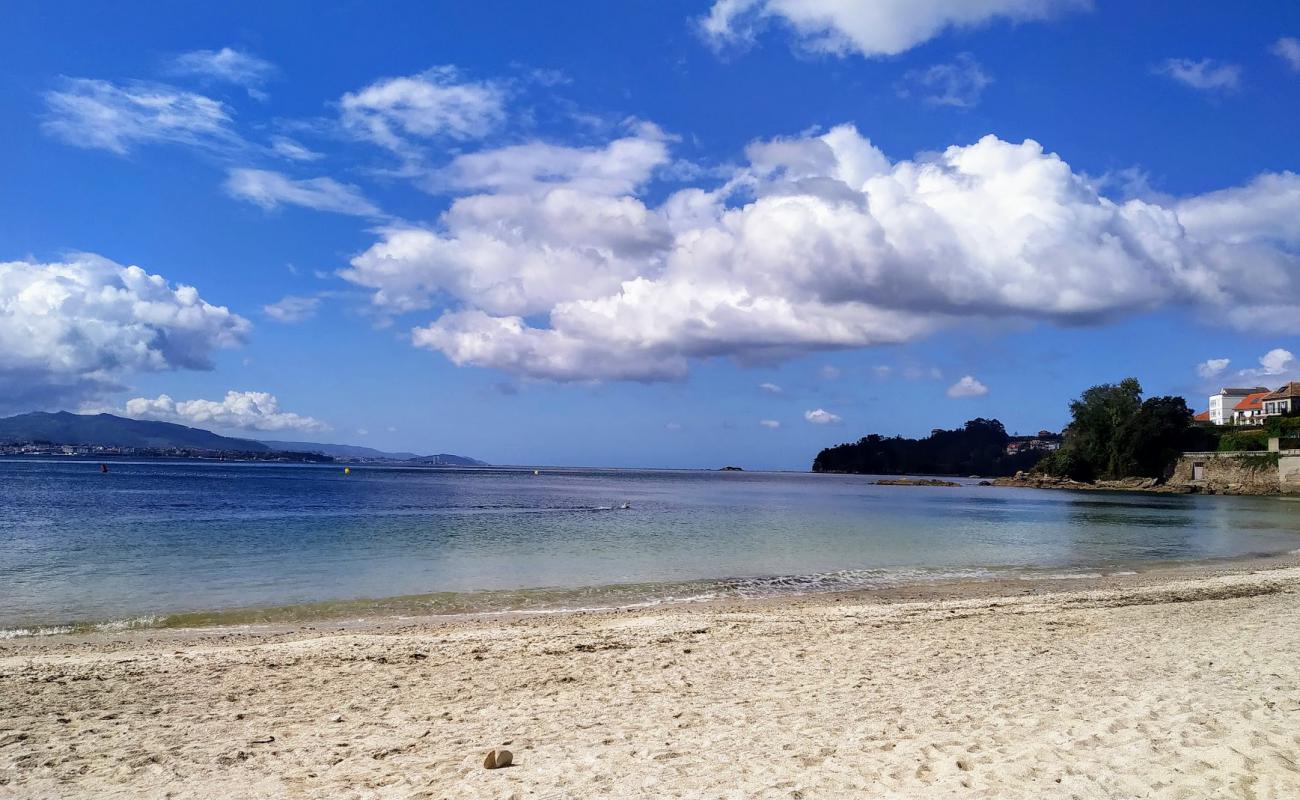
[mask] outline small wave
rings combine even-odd
[[[30,627],[6,629],[0,629],[0,640],[8,640],[21,638],[60,635],[74,632],[74,628],[70,626],[49,626],[47,627]]]
[[[1086,579],[1099,579],[1104,577],[1101,573],[1089,572],[1081,572],[1077,573],[1036,573],[1017,576],[1021,580],[1063,580]]]

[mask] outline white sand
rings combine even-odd
[[[110,638],[17,640],[0,645],[0,797],[263,797],[598,798],[603,797],[770,798],[1300,798],[1300,568],[1048,596],[902,603],[824,598],[721,606],[680,606],[644,611],[379,627],[372,631],[307,630],[289,634],[143,633]],[[516,766],[490,772],[481,767],[485,751],[501,745],[514,751]]]

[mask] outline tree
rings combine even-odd
[[[1066,429],[1062,448],[1040,464],[1039,469],[1046,473],[1086,481],[1101,478],[1162,477],[1181,453],[1190,450],[1213,450],[1217,440],[1216,434],[1195,425],[1192,413],[1183,398],[1170,396],[1141,399],[1141,385],[1135,378],[1127,378],[1117,384],[1104,384],[1092,387],[1069,405],[1073,420]]]
[[[1121,425],[1114,441],[1114,450],[1111,460],[1113,477],[1163,477],[1166,470],[1186,448],[1194,416],[1183,398],[1171,396],[1149,398],[1143,402],[1137,412]]]
[[[961,428],[953,430],[935,430],[925,439],[910,439],[869,434],[855,443],[840,445],[825,449],[818,454],[813,465],[814,472],[842,472],[876,474],[1007,475],[1033,467],[1041,455],[1040,451],[1025,451],[1012,455],[1005,453],[1010,438],[1001,422],[995,419],[977,418],[969,421]]]
[[[1119,463],[1116,442],[1121,429],[1140,410],[1142,389],[1137,378],[1127,378],[1116,384],[1104,384],[1092,387],[1070,404],[1072,420],[1066,431],[1067,446],[1073,449],[1089,478],[1120,475],[1123,470]]]

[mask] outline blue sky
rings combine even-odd
[[[0,37],[7,67],[0,74],[0,412],[68,408],[173,420],[240,435],[463,453],[498,463],[805,469],[819,448],[873,432],[914,434],[988,415],[1021,432],[1062,426],[1068,400],[1090,385],[1137,375],[1150,394],[1185,394],[1198,411],[1219,384],[1274,385],[1296,377],[1300,300],[1300,7],[1292,3],[1140,3],[998,0],[978,5],[822,0],[708,0],[694,3],[256,4],[8,4]]]

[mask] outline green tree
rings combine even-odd
[[[1120,426],[1114,441],[1114,450],[1110,460],[1112,465],[1111,474],[1115,477],[1163,477],[1166,470],[1185,449],[1193,422],[1193,414],[1182,397],[1165,396],[1146,399],[1134,415]]]
[[[1116,443],[1122,428],[1140,410],[1142,389],[1137,378],[1127,378],[1116,384],[1104,384],[1092,387],[1070,404],[1072,420],[1066,431],[1066,447],[1072,451],[1073,471],[1084,479],[1115,476],[1121,473]]]

